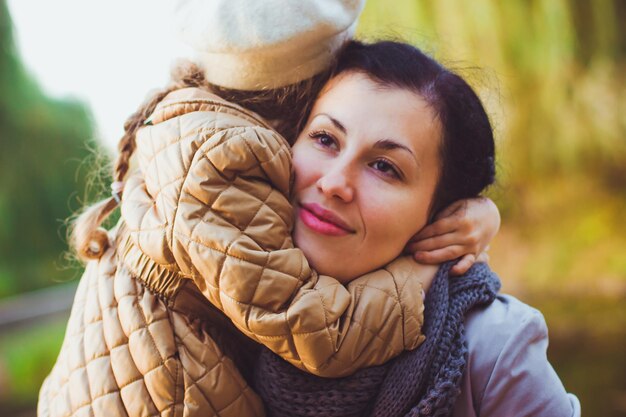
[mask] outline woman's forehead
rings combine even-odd
[[[355,134],[361,137],[371,136],[375,140],[390,138],[401,139],[410,142],[425,135],[433,135],[438,138],[441,131],[440,122],[435,112],[427,101],[413,90],[392,86],[381,87],[381,85],[364,74],[354,72],[340,75],[332,79],[324,90],[313,108],[310,119],[310,123],[315,125],[325,123],[334,126],[344,133]]]
[[[349,71],[340,74],[329,80],[314,103],[313,111],[323,108],[342,108],[346,103],[351,106],[346,113],[350,113],[353,107],[357,107],[362,110],[369,105],[383,113],[388,112],[401,112],[405,109],[411,110],[424,111],[436,116],[432,109],[423,109],[429,105],[426,99],[412,88],[406,88],[391,84],[385,84],[360,71]],[[386,104],[390,104],[388,108],[381,107]]]

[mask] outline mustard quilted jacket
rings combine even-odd
[[[290,234],[293,220],[289,196],[292,169],[289,145],[257,116],[204,90],[191,88],[174,91],[163,100],[137,136],[138,171],[127,181],[122,204],[122,220],[111,233],[112,246],[101,259],[88,264],[80,283],[58,361],[41,388],[38,413],[40,417],[103,416],[263,416],[263,405],[245,381],[251,370],[244,356],[255,349],[250,339],[268,347],[295,366],[318,375],[332,377],[346,375],[366,366],[381,364],[406,349],[414,349],[422,342],[421,328],[423,312],[419,266],[407,258],[400,258],[380,270],[362,276],[345,286],[310,269],[301,251],[293,246]]]

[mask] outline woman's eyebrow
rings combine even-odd
[[[409,153],[413,158],[416,162],[418,166],[420,165],[418,161],[416,156],[412,150],[406,146],[391,139],[381,139],[375,143],[373,147],[376,149],[392,150],[397,149],[403,150]]]
[[[329,119],[336,128],[340,130],[343,134],[347,134],[347,129],[339,121],[328,114],[326,113],[320,113],[315,116],[315,117],[322,116],[324,116]]]

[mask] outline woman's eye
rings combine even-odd
[[[382,172],[385,175],[390,176],[396,178],[400,178],[400,174],[397,170],[391,163],[384,160],[379,160],[372,162],[371,167],[378,171]]]
[[[327,133],[322,131],[312,132],[309,136],[316,140],[318,144],[325,148],[332,148],[333,150],[337,149],[337,144],[335,140],[332,136]]]
[[[319,143],[325,146],[330,146],[334,145],[334,142],[332,138],[326,135],[322,135],[318,137]]]

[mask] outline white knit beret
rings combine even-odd
[[[353,35],[357,19],[366,0],[177,0],[174,11],[175,25],[181,39],[192,47],[196,55],[195,60],[204,68],[208,82],[224,87],[242,90],[257,90],[280,87],[310,78],[326,68],[339,48]]]

